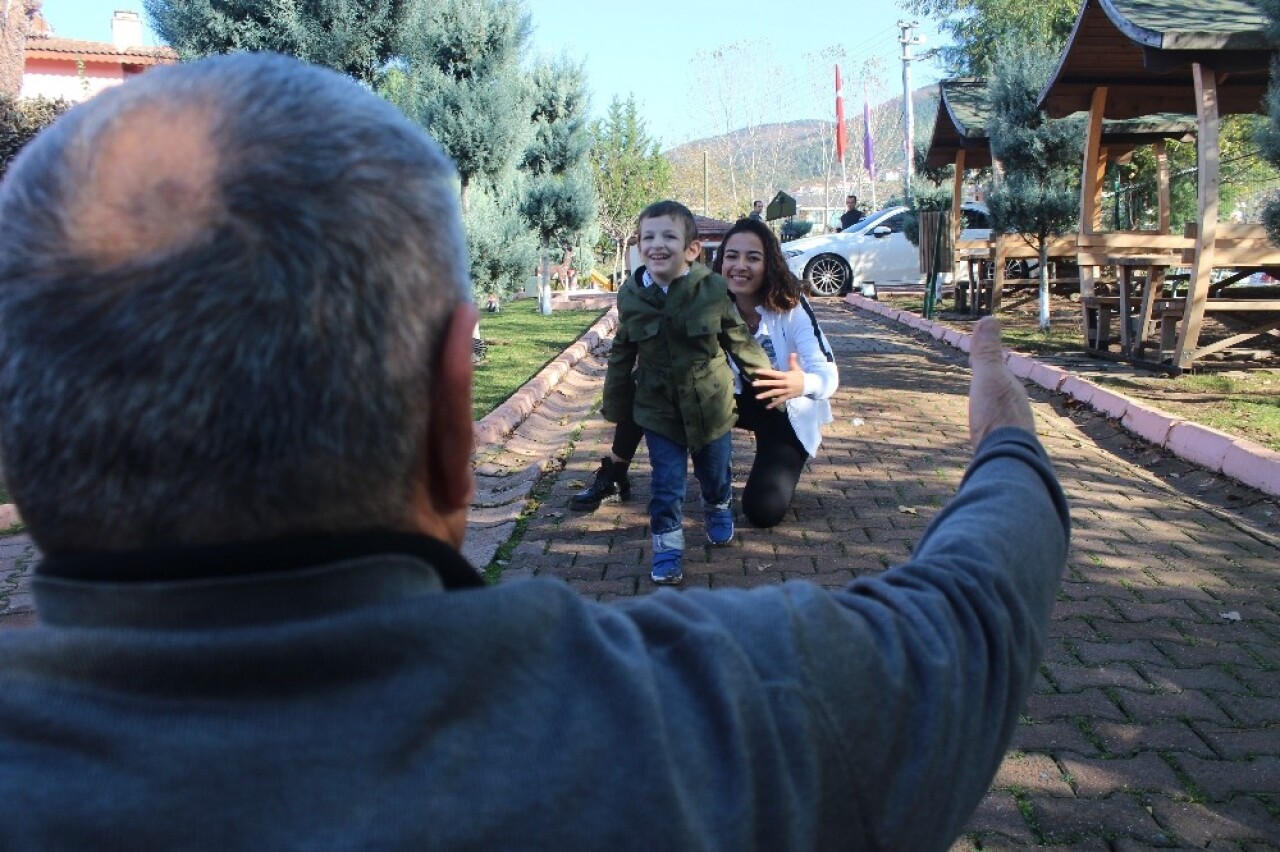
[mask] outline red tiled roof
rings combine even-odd
[[[724,234],[732,227],[733,223],[705,216],[694,214],[698,229],[699,239],[704,240],[708,238],[717,239],[723,238]]]
[[[54,59],[64,59],[116,63],[128,65],[150,65],[175,63],[178,59],[177,52],[168,46],[152,47],[137,46],[119,50],[112,43],[79,40],[48,36],[34,35],[27,40],[25,51],[26,58]]]

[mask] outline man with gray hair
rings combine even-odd
[[[73,109],[21,153],[0,189],[0,446],[9,487],[44,558],[34,573],[38,626],[0,636],[0,819],[7,848],[831,848],[945,849],[989,785],[1034,675],[1068,540],[1067,512],[1021,385],[1004,369],[995,321],[982,320],[973,337],[970,429],[976,455],[957,496],[936,518],[909,563],[831,594],[803,581],[744,592],[664,592],[609,606],[582,598],[562,583],[536,579],[486,587],[458,553],[472,491],[470,399],[472,307],[453,171],[435,144],[378,97],[341,76],[277,56],[240,54],[155,70]]]

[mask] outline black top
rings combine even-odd
[[[856,209],[851,210],[847,210],[840,216],[840,231],[846,230],[864,218],[863,213]]]

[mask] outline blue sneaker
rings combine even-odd
[[[726,545],[733,540],[735,533],[734,515],[731,508],[722,508],[720,509],[707,509],[705,518],[706,534],[708,541],[714,545]]]
[[[651,571],[651,578],[654,583],[660,585],[676,585],[681,583],[683,579],[682,565],[683,557],[683,550],[664,550],[654,552]]]

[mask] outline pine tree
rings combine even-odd
[[[1079,210],[1079,171],[1082,154],[1083,127],[1080,118],[1049,119],[1037,109],[1038,97],[1053,71],[1056,57],[1040,48],[1011,45],[998,53],[993,78],[989,81],[990,111],[988,133],[993,156],[1003,169],[987,199],[995,230],[1020,235],[1039,251],[1040,307],[1039,326],[1047,330],[1050,321],[1047,248],[1050,238],[1068,233],[1077,225]]]
[[[538,237],[543,254],[542,271],[542,313],[551,311],[547,253],[553,251],[559,254],[576,245],[595,217],[595,187],[588,156],[591,142],[586,123],[587,95],[582,69],[564,60],[536,67],[531,78],[535,94],[531,116],[534,128],[533,137],[522,158],[521,167],[528,177],[527,193],[519,209]]]
[[[508,297],[526,280],[538,262],[539,247],[536,237],[520,214],[518,206],[522,191],[522,178],[513,171],[500,185],[487,188],[475,186],[471,193],[471,202],[463,217],[469,252],[471,274],[477,296]]]
[[[590,154],[599,207],[598,214],[602,231],[612,245],[614,272],[619,270],[628,239],[635,229],[637,217],[646,205],[669,195],[671,180],[671,165],[659,151],[657,142],[650,138],[636,107],[634,95],[624,102],[615,97],[611,102],[605,118],[595,122],[592,127],[594,143]]]
[[[143,0],[145,8],[158,35],[185,59],[239,51],[274,51],[337,70],[372,85],[393,53],[394,43],[412,0],[277,0],[265,3],[254,0]]]
[[[383,92],[411,118],[427,130],[453,159],[460,177],[463,208],[469,204],[469,189],[477,182],[490,189],[514,168],[530,134],[528,87],[520,75],[519,62],[529,39],[529,19],[518,0],[443,0],[416,6],[398,44],[405,63],[402,81]]]

